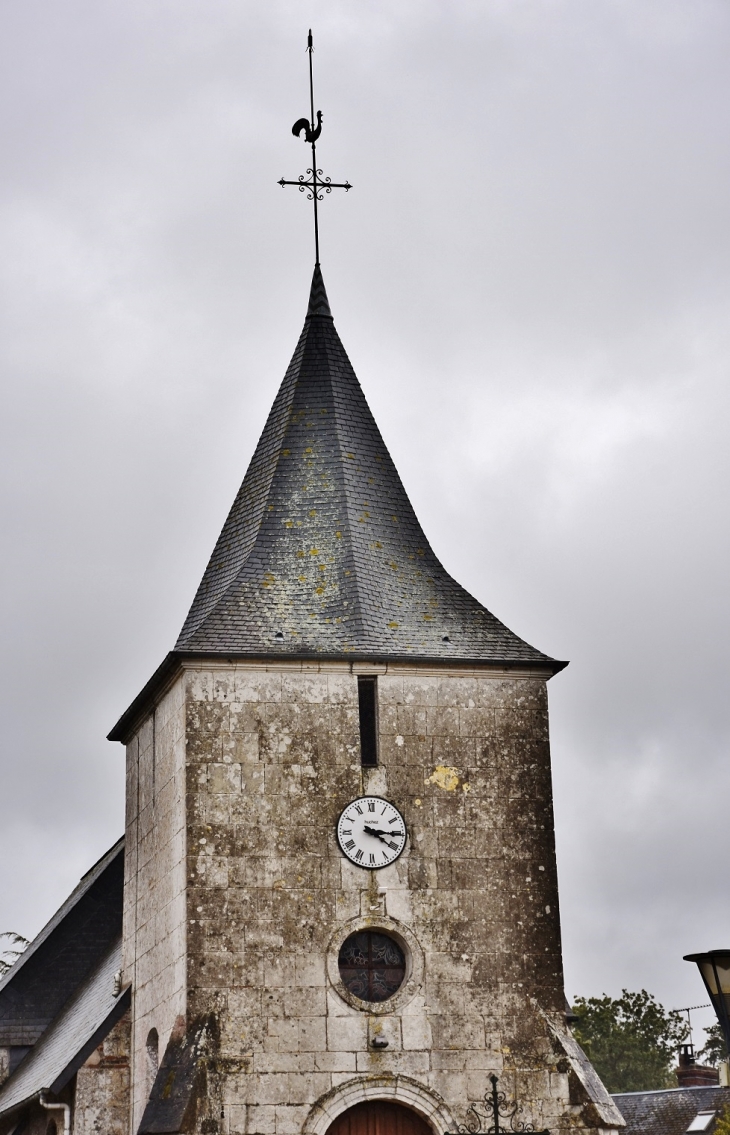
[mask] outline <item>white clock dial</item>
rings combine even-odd
[[[406,828],[402,815],[396,807],[380,797],[365,796],[352,801],[341,813],[337,826],[337,839],[343,854],[356,865],[370,869],[377,869],[393,863],[405,848]]]

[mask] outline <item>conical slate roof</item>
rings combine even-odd
[[[562,668],[516,636],[449,576],[431,549],[412,508],[333,323],[321,272],[316,266],[304,328],[252,460],[217,543],[179,637],[175,651],[232,654],[466,660]]]

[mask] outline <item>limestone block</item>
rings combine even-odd
[[[210,793],[229,793],[241,791],[241,765],[237,763],[224,763],[220,764],[207,764],[207,788]]]
[[[356,1071],[356,1057],[354,1052],[331,1052],[327,1051],[314,1053],[314,1063],[318,1071],[333,1073],[348,1073],[350,1075]]]
[[[276,1135],[300,1135],[305,1121],[310,1109],[309,1104],[299,1106],[277,1106],[275,1110],[276,1114]]]
[[[402,1048],[401,1029],[401,1016],[378,1016],[368,1017],[368,1049],[375,1052],[380,1051],[376,1046],[386,1041],[389,1056]]]
[[[240,1132],[241,1135],[275,1135],[276,1129],[276,1108],[270,1105],[250,1104],[244,1109],[235,1108],[231,1110],[231,1135],[235,1132]],[[238,1114],[245,1111],[246,1117],[241,1127],[237,1125],[243,1121]]]
[[[326,1046],[329,1051],[356,1052],[367,1050],[368,1042],[368,1026],[367,1017],[362,1014],[356,1014],[351,1011],[350,1015],[338,1017],[327,1016],[327,1042]]]
[[[368,1077],[380,1074],[387,1070],[388,1074],[422,1077],[429,1073],[430,1061],[428,1053],[419,1051],[393,1051],[387,1050],[383,1053],[372,1050],[356,1053],[357,1071]]]
[[[432,1036],[427,1014],[423,1011],[415,1013],[405,1012],[401,1020],[402,1042],[404,1050],[419,1050],[430,1051],[432,1044]]]

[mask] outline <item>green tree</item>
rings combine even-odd
[[[578,1019],[574,1026],[574,1033],[609,1092],[653,1090],[677,1086],[671,1071],[676,1062],[678,1045],[686,1038],[687,1026],[683,1015],[677,1011],[667,1011],[648,991],[630,992],[624,989],[620,998],[576,998],[573,1008]]]
[[[0,977],[8,971],[29,943],[27,939],[20,935],[14,932],[0,932],[0,939],[8,939],[11,944],[4,949],[0,949]]]
[[[713,1128],[713,1135],[730,1135],[730,1109],[726,1106],[722,1111],[718,1117]]]
[[[727,1060],[727,1049],[725,1039],[720,1025],[717,1022],[703,1030],[707,1036],[706,1043],[697,1055],[698,1062],[715,1068],[722,1061]]]

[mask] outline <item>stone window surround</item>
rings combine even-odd
[[[411,1077],[397,1074],[353,1078],[333,1088],[314,1104],[302,1128],[302,1135],[324,1135],[335,1119],[356,1104],[375,1100],[402,1104],[419,1114],[429,1125],[436,1135],[458,1130],[454,1119],[441,1096]]]
[[[327,975],[331,986],[347,1004],[358,1010],[377,1015],[390,1015],[403,1009],[418,992],[422,985],[424,968],[423,952],[414,934],[403,924],[384,914],[376,914],[369,917],[358,917],[337,925],[330,939],[326,956]],[[378,931],[390,935],[402,949],[406,960],[406,974],[403,984],[391,998],[381,1002],[364,1001],[349,992],[342,981],[339,971],[339,954],[341,946],[350,935],[363,930]]]

